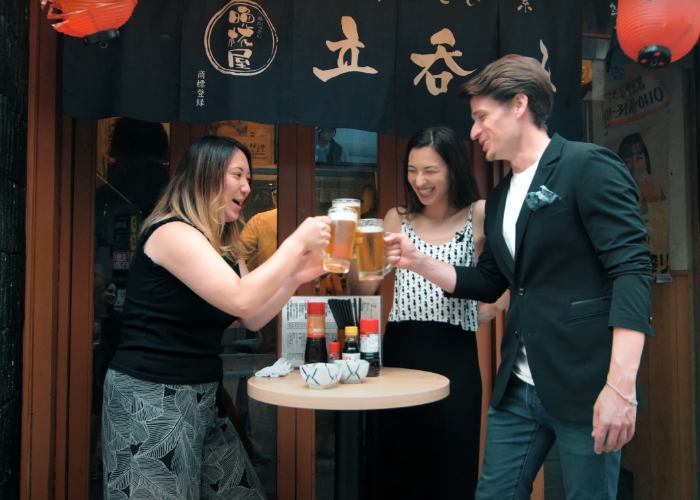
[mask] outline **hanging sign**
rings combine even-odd
[[[281,123],[289,121],[287,109],[290,97],[291,54],[292,38],[292,0],[233,0],[223,4],[220,0],[203,0],[186,3],[183,21],[183,40],[181,70],[180,119],[186,122],[211,122],[229,119],[250,120],[262,123]]]
[[[119,30],[121,36],[101,43],[85,44],[81,38],[63,37],[63,112],[71,117],[85,119],[99,119],[115,117],[127,117],[160,123],[178,122],[180,52],[182,25],[182,3],[163,0],[151,0],[137,4],[130,19]]]
[[[396,35],[397,0],[368,1],[346,0],[295,0],[294,5],[294,108],[294,122],[312,126],[353,128],[376,132],[392,133],[393,87]]]
[[[431,126],[448,125],[454,128],[464,139],[468,139],[472,123],[469,104],[458,97],[462,84],[474,76],[495,58],[496,46],[497,0],[483,0],[479,2],[448,1],[403,0],[399,6],[396,60],[396,120],[397,134],[404,137],[411,136],[420,129]]]
[[[500,51],[499,58],[508,54],[517,54],[531,57],[539,61],[550,76],[554,97],[553,111],[547,123],[549,135],[558,133],[568,140],[582,141],[582,103],[581,80],[582,40],[582,15],[580,3],[575,1],[545,0],[501,0],[499,11],[500,38],[499,43]]]

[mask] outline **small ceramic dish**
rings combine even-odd
[[[313,363],[313,364],[300,365],[300,374],[303,380],[308,384],[309,388],[316,389],[327,389],[332,387],[338,383],[341,371],[340,367],[329,363]]]
[[[333,362],[340,367],[340,379],[342,383],[349,384],[353,383],[358,384],[362,382],[367,376],[370,364],[365,360],[337,360]]]

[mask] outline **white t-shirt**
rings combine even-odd
[[[512,175],[508,192],[505,207],[503,225],[503,235],[507,246],[512,256],[515,257],[516,233],[516,224],[522,207],[537,169],[539,161],[521,173]],[[526,350],[522,334],[519,340],[519,350],[517,354],[514,366],[513,371],[520,379],[529,384],[534,386],[534,382],[532,378],[527,359]]]

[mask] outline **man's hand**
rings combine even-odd
[[[620,450],[624,444],[628,443],[633,437],[635,430],[637,407],[623,398],[610,387],[606,385],[600,394],[594,406],[593,425],[593,436],[595,440],[595,451],[598,455],[603,451],[607,452]],[[636,394],[624,395],[636,399]]]
[[[421,259],[424,255],[418,251],[407,235],[398,233],[391,233],[384,239],[385,243],[385,254],[387,263],[399,268],[415,271]]]

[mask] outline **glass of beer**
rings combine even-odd
[[[391,269],[391,265],[385,265],[384,242],[384,236],[383,219],[363,219],[358,222],[357,232],[358,236],[356,240],[356,250],[359,281],[381,280]]]
[[[323,267],[327,272],[338,273],[347,273],[349,269],[354,247],[358,216],[357,212],[351,208],[341,206],[329,209],[328,216],[332,219],[330,241],[323,253]]]
[[[361,217],[361,201],[358,199],[333,199],[332,202],[332,207],[347,207],[352,209],[356,211],[358,216],[358,221]],[[356,250],[357,249],[353,248],[352,259],[356,259]],[[356,239],[360,235],[356,234]]]

